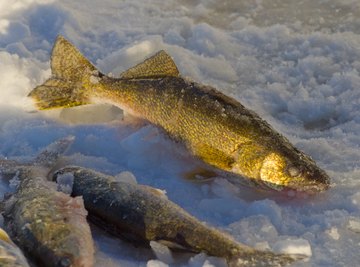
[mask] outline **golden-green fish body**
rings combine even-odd
[[[39,109],[48,109],[62,107],[68,107],[92,103],[97,99],[114,103],[126,111],[137,116],[144,118],[163,129],[173,138],[182,142],[192,154],[209,164],[227,173],[227,177],[233,181],[244,177],[252,183],[264,185],[277,190],[290,189],[299,191],[314,192],[323,191],[329,187],[329,178],[325,172],[319,168],[311,158],[298,150],[284,137],[278,133],[266,122],[253,112],[247,109],[237,101],[223,94],[211,87],[199,84],[180,77],[176,66],[170,57],[162,50],[157,54],[123,73],[120,78],[111,78],[102,74],[82,56],[78,50],[60,35],[54,45],[51,63],[52,72],[53,76],[42,85],[35,88],[29,95],[34,98]]]

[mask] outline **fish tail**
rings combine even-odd
[[[52,51],[51,64],[52,77],[43,84],[33,89],[28,96],[33,98],[37,107],[43,110],[56,108],[77,106],[91,103],[89,97],[89,90],[94,82],[92,80],[103,76],[79,51],[79,50],[62,36],[58,36]]]

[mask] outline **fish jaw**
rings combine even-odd
[[[330,180],[329,176],[326,173],[326,172],[319,168],[315,166],[314,170],[309,170],[305,171],[302,178],[298,179],[298,183],[296,179],[288,184],[287,189],[288,190],[294,190],[298,192],[303,192],[307,193],[311,195],[318,193],[323,192],[327,190],[331,187]]]

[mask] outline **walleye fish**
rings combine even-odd
[[[259,251],[238,242],[228,235],[202,223],[179,206],[167,199],[161,191],[153,187],[126,182],[116,181],[114,177],[80,167],[70,166],[56,171],[54,175],[55,180],[70,174],[73,178],[72,196],[83,196],[85,206],[89,213],[89,218],[96,224],[112,233],[139,244],[157,241],[172,248],[181,249],[197,253],[202,252],[227,259],[229,266],[284,266],[302,257],[298,255],[275,254],[271,252]]]
[[[82,105],[100,101],[113,103],[129,113],[141,117],[162,128],[174,139],[184,144],[191,153],[208,164],[225,172],[225,177],[234,183],[241,182],[241,178],[245,178],[250,184],[254,184],[277,190],[286,190],[304,191],[312,193],[328,189],[330,184],[328,175],[308,156],[296,148],[283,136],[275,131],[271,126],[252,111],[247,109],[237,101],[223,94],[212,87],[199,84],[180,77],[178,69],[169,55],[162,51],[121,74],[120,78],[111,78],[101,73],[70,43],[64,37],[59,36],[56,41],[52,52],[51,61],[52,77],[43,84],[35,88],[28,95],[34,99],[38,109],[49,109]]]
[[[26,259],[20,249],[13,243],[8,235],[4,230],[0,228],[0,266],[3,267],[29,267],[29,265]]]
[[[16,191],[11,197],[6,200],[4,207],[4,217],[5,227],[15,242],[41,266],[58,267],[88,267],[93,266],[94,246],[89,226],[86,220],[87,212],[84,207],[83,200],[81,197],[73,198],[68,195],[56,190],[57,186],[56,184],[47,180],[47,177],[52,167],[54,167],[58,159],[66,149],[72,142],[73,138],[64,138],[48,146],[38,155],[34,161],[29,164],[16,163],[12,161],[0,160],[0,169],[4,174],[8,175],[12,172],[16,171],[16,176],[19,181],[18,187]]]

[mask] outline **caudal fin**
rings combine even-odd
[[[51,58],[51,65],[52,77],[43,84],[33,89],[28,96],[32,97],[39,109],[48,109],[64,107],[69,107],[87,104],[91,103],[90,102],[87,92],[90,85],[92,76],[98,77],[102,76],[92,64],[68,41],[63,36],[58,36],[54,45]]]

